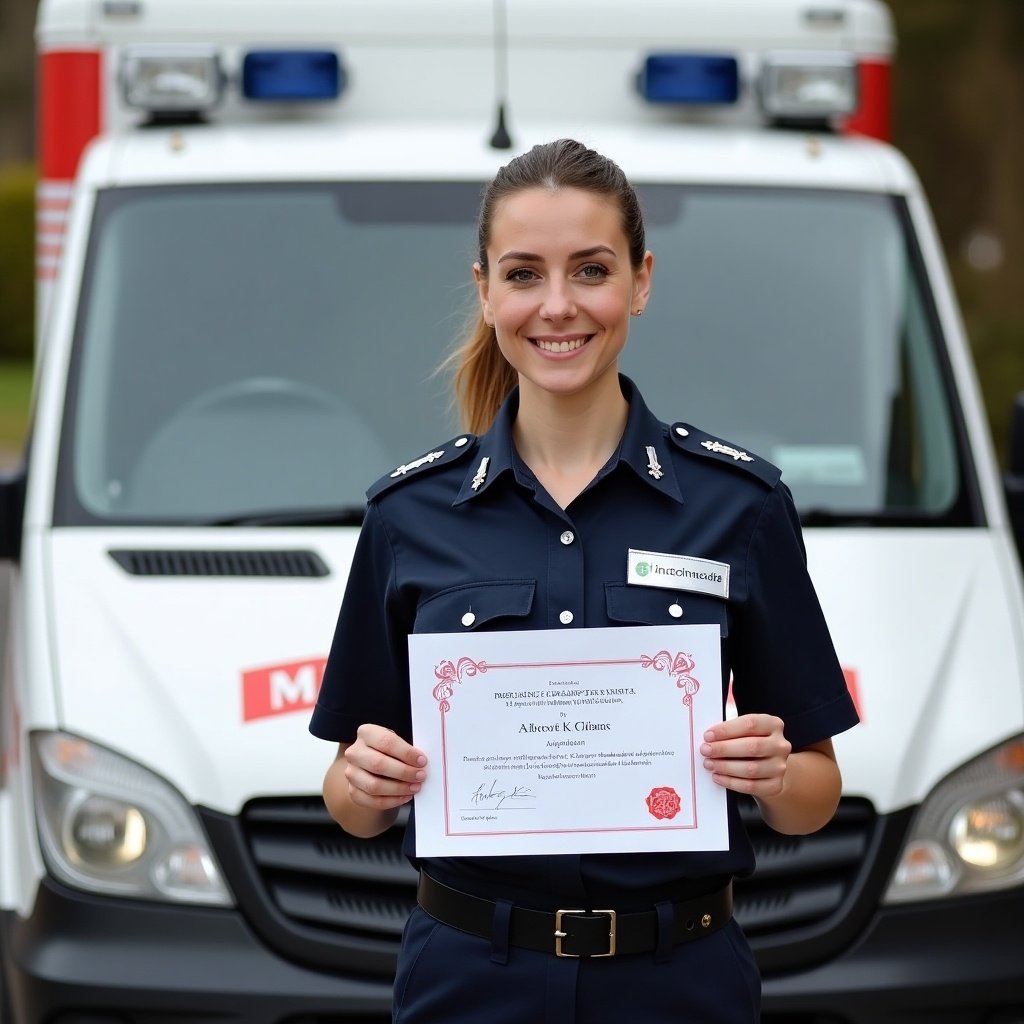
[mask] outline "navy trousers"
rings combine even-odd
[[[713,934],[673,948],[663,960],[644,954],[598,959],[563,959],[547,953],[507,946],[499,930],[494,939],[484,939],[441,924],[417,906],[406,924],[394,991],[393,1024],[571,1024],[758,1024],[761,979],[745,938],[734,920]]]

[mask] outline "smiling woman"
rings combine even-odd
[[[634,267],[620,209],[601,194],[574,188],[539,188],[511,194],[497,204],[486,250],[474,267],[484,322],[494,331],[497,347],[519,379],[520,411],[514,435],[519,451],[548,491],[564,508],[589,483],[617,446],[629,410],[618,383],[618,359],[626,344],[630,315],[641,315],[650,290],[653,255],[647,250]],[[556,434],[544,429],[533,437],[520,427],[535,416],[548,420],[569,415],[576,423],[568,452]]]
[[[433,447],[430,456],[383,478],[367,492],[368,506],[310,730],[339,746],[324,780],[324,803],[348,834],[370,838],[385,832],[414,797],[433,793],[445,775],[413,741],[410,686],[431,674],[411,672],[407,652],[427,634],[515,630],[529,663],[544,644],[533,630],[559,631],[571,652],[590,650],[613,627],[702,625],[722,662],[707,693],[716,711],[724,711],[725,685],[732,674],[738,716],[712,725],[695,740],[693,770],[709,788],[726,790],[729,849],[667,845],[637,853],[619,834],[596,845],[575,842],[566,823],[530,832],[530,846],[514,855],[484,844],[425,851],[416,848],[416,813],[431,813],[424,802],[411,813],[405,851],[420,872],[419,903],[405,929],[395,985],[395,1022],[476,1022],[485,997],[492,1024],[514,1024],[531,1019],[676,1021],[684,1017],[712,1024],[753,1024],[759,1017],[759,973],[731,909],[732,877],[753,870],[753,851],[739,815],[737,793],[754,796],[767,823],[784,834],[816,831],[835,813],[841,785],[830,737],[855,725],[857,717],[807,570],[795,506],[776,468],[694,428],[659,422],[619,366],[631,322],[649,303],[654,263],[635,191],[616,163],[570,139],[531,149],[502,168],[484,193],[473,272],[479,299],[479,320],[453,359],[463,419],[474,431]],[[570,728],[543,719],[519,725],[522,757],[549,755],[540,745]],[[678,795],[656,778],[647,785],[649,816],[670,820],[679,812]],[[667,582],[630,569],[640,557],[689,568]],[[579,719],[571,733],[602,736],[610,723]],[[485,788],[473,798],[503,802],[509,787]],[[612,772],[638,762],[608,754]],[[639,709],[633,720],[647,730],[651,717]],[[422,820],[421,841],[433,825]]]

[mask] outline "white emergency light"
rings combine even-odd
[[[785,121],[825,121],[832,118],[848,116],[856,112],[858,103],[858,67],[852,55],[837,53],[773,53],[764,57],[759,82],[759,94],[763,111],[769,119]]]
[[[126,49],[122,55],[119,77],[125,103],[131,107],[157,113],[200,113],[213,107],[220,101],[224,87],[224,77],[218,51],[211,47],[139,48]]]

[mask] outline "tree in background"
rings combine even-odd
[[[36,0],[0,0],[0,167],[8,163],[26,162],[32,160],[34,143],[34,69],[33,28],[37,4]]]
[[[932,205],[963,310],[997,446],[1004,459],[1013,396],[1024,388],[1024,155],[1024,2],[1009,0],[891,0],[900,43],[896,67],[895,141],[917,169]]]

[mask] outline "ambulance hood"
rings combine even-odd
[[[129,756],[169,779],[192,801],[233,814],[252,796],[317,793],[334,748],[307,733],[310,710],[332,635],[356,533],[355,529],[191,532],[140,537],[139,531],[62,530],[52,533],[50,600],[55,610],[53,644],[59,725]],[[993,743],[1024,728],[1019,664],[1005,662],[1005,651],[1021,647],[1007,638],[1013,628],[1004,577],[1011,552],[994,550],[992,534],[982,531],[838,530],[807,530],[808,560],[863,723],[835,740],[847,793],[868,797],[882,813],[918,801],[937,780]],[[110,554],[118,549],[257,549],[308,550],[320,556],[330,573],[322,578],[131,575]]]
[[[357,533],[353,528],[284,530],[176,531],[56,530],[50,536],[50,599],[55,610],[53,644],[59,725],[138,761],[173,783],[189,801],[234,814],[251,796],[317,793],[335,747],[310,735],[307,725],[332,636]],[[244,551],[246,558],[266,563],[249,576],[131,574],[111,552],[149,553],[162,550],[201,551],[211,555]],[[310,552],[328,568],[327,576],[307,578],[270,575],[277,552]],[[169,559],[164,572],[181,567]]]
[[[834,740],[847,794],[866,796],[881,813],[921,801],[938,780],[1000,740],[1023,731],[1020,609],[1017,605],[1016,554],[1006,534],[996,530],[866,529],[861,530],[805,530],[809,566],[849,685],[860,710],[861,724]]]

